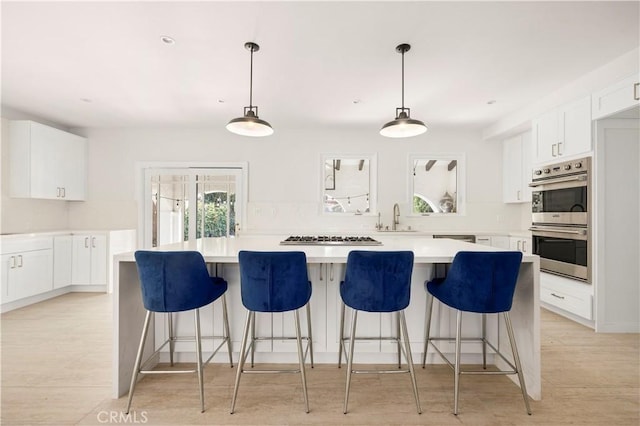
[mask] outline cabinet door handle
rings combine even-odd
[[[551,296],[555,297],[559,299],[564,300],[565,298],[565,297],[555,294],[556,293],[551,293]]]
[[[96,247],[95,242],[96,238],[94,237],[92,237],[91,240],[91,247],[94,248]]]
[[[517,200],[520,200],[521,198],[521,192],[519,189],[517,192]]]
[[[85,241],[84,244],[85,248],[89,248],[89,237],[85,237]]]
[[[10,269],[14,269],[16,266],[16,260],[15,256],[11,256],[9,261],[9,265]]]
[[[56,190],[56,197],[58,197],[59,199],[60,195],[60,187],[57,187]]]
[[[557,156],[557,150],[558,144],[553,144],[552,147],[552,156],[555,157]]]
[[[324,264],[320,263],[319,266],[320,270],[319,271],[319,281],[323,281],[323,268]]]
[[[518,251],[522,251],[521,246],[521,240],[517,240],[517,247]]]
[[[638,89],[640,87],[640,83],[635,83],[634,86],[634,100],[640,100],[640,95]]]
[[[332,283],[334,280],[334,265],[335,264],[331,263],[329,265],[329,279]]]
[[[522,243],[522,251],[525,253],[527,253],[526,244],[526,240],[523,240]]]
[[[18,255],[17,258],[18,258],[17,267],[22,267],[23,265],[23,257],[22,255]]]
[[[64,187],[61,188],[62,192],[62,198],[66,198],[66,188]]]
[[[559,156],[563,155],[561,151],[561,145],[564,143],[560,142],[559,141],[558,146],[557,152],[558,156]]]

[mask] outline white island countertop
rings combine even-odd
[[[502,249],[450,239],[434,239],[429,236],[399,236],[374,234],[373,238],[382,243],[381,245],[279,245],[287,236],[283,235],[277,236],[243,236],[235,238],[207,238],[194,241],[164,245],[150,250],[167,251],[192,250],[201,252],[208,263],[237,263],[239,251],[244,250],[267,251],[302,251],[306,253],[308,263],[345,262],[349,252],[353,250],[366,250],[385,251],[408,250],[413,251],[415,263],[450,263],[458,251],[501,251]],[[133,253],[126,253],[117,256],[115,260],[134,261]],[[523,262],[532,262],[537,256],[523,254]]]

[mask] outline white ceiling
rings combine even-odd
[[[249,100],[249,53],[242,45],[251,40],[262,46],[254,56],[254,104],[259,106],[260,117],[270,122],[275,130],[299,126],[379,126],[392,119],[401,102],[401,56],[394,47],[405,41],[413,46],[405,56],[405,106],[411,107],[411,116],[434,126],[488,126],[502,116],[516,110],[629,51],[639,46],[639,2],[320,2],[32,2],[2,1],[2,105],[71,127],[176,126],[222,126],[242,113]],[[175,39],[175,45],[165,45],[159,40],[164,34]]]

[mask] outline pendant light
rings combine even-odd
[[[401,44],[396,47],[396,51],[402,54],[402,105],[400,108],[396,108],[396,118],[393,120],[387,123],[381,128],[380,133],[383,136],[397,138],[412,137],[426,132],[427,128],[423,121],[410,118],[410,108],[405,108],[404,103],[404,56],[405,52],[409,51],[411,47],[409,44]]]
[[[258,51],[260,47],[258,44],[252,42],[248,42],[243,46],[251,52],[250,81],[250,93],[249,106],[244,106],[244,113],[243,117],[234,118],[225,126],[230,132],[245,136],[259,137],[272,135],[274,131],[270,124],[266,121],[259,118],[258,113],[258,107],[252,104],[252,81],[253,59],[253,53]]]

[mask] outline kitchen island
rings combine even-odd
[[[309,269],[309,278],[312,283],[311,312],[314,342],[314,356],[316,363],[337,363],[340,306],[339,283],[343,279],[347,255],[352,250],[374,250],[378,251],[411,250],[415,256],[412,277],[411,301],[406,313],[414,361],[420,360],[424,342],[424,326],[426,299],[424,281],[443,273],[458,251],[499,251],[492,247],[447,239],[436,239],[419,236],[385,236],[377,237],[383,244],[374,246],[323,245],[280,246],[284,236],[244,236],[236,238],[211,238],[162,246],[154,249],[164,251],[193,250],[201,252],[210,268],[210,273],[223,277],[230,284],[227,292],[234,364],[237,360],[246,311],[241,302],[238,256],[240,250],[275,251],[299,250],[305,252]],[[123,253],[114,258],[114,283],[113,397],[117,398],[127,393],[145,313],[141,298],[140,286],[133,253]],[[529,394],[535,400],[541,399],[539,288],[539,257],[524,254],[512,307],[511,316]],[[256,349],[256,362],[296,363],[297,357],[294,341],[261,341]],[[364,341],[357,343],[356,363],[396,363],[396,345],[388,342]],[[395,319],[391,314],[366,313],[358,323],[358,336],[386,336],[395,334]],[[257,315],[257,333],[281,337],[293,335],[292,313]],[[455,312],[435,301],[431,335],[455,336]],[[222,318],[219,303],[201,310],[202,334],[222,334]],[[487,337],[510,359],[509,345],[504,328],[497,316],[487,320]],[[159,314],[149,334],[145,357],[153,352],[154,342],[163,342],[166,335],[166,323]],[[469,343],[463,346],[463,362],[480,363],[481,345]],[[193,344],[178,341],[176,352],[178,362],[195,360]],[[463,336],[480,336],[480,316],[464,321]],[[192,316],[181,317],[173,320],[180,333],[193,335]],[[442,341],[441,351],[453,355],[455,345]],[[488,362],[492,362],[499,368],[507,368],[498,357],[488,355]],[[212,362],[229,362],[226,353],[219,353]],[[427,360],[431,362],[441,362],[431,347]],[[203,352],[210,351],[214,342],[203,342]],[[169,359],[162,352],[158,363]],[[351,320],[347,315],[345,324]]]

